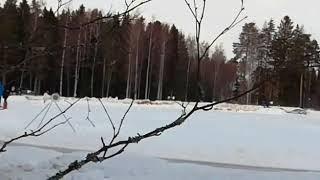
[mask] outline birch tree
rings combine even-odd
[[[66,29],[65,27],[64,32],[63,48],[62,53],[61,62],[60,66],[61,66],[60,70],[60,74],[59,93],[61,95],[63,95],[63,81],[64,71],[65,61],[67,45],[68,31],[67,27]],[[65,16],[66,16],[65,19],[65,26],[68,26],[69,18],[69,13],[66,13]]]

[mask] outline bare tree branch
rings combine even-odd
[[[4,152],[6,151],[6,147],[13,142],[14,142],[21,139],[29,137],[37,137],[47,133],[52,130],[59,126],[68,122],[70,118],[69,118],[65,121],[63,123],[59,123],[50,127],[47,130],[46,128],[55,120],[59,117],[63,115],[69,110],[77,103],[82,99],[77,99],[76,101],[71,104],[65,109],[55,116],[53,117],[49,120],[43,125],[35,130],[31,130],[31,132],[25,132],[24,134],[17,137],[4,142],[0,149],[0,153]]]
[[[230,25],[225,28],[218,36],[216,36],[206,48],[204,52],[201,56],[200,59],[200,61],[205,57],[209,50],[220,37],[226,33],[231,30],[237,25],[246,19],[247,19],[247,16],[244,17],[240,19],[241,14],[242,14],[245,9],[243,5],[243,4],[242,2],[241,7],[238,13],[233,20]]]
[[[114,128],[114,132],[113,136],[110,141],[109,145],[110,145],[116,140],[119,135],[124,121],[127,115],[130,111],[134,102],[134,100],[132,100],[128,108],[124,114],[121,120],[120,119],[120,123],[117,132]],[[103,145],[104,148],[105,144],[103,138],[101,138]],[[108,150],[107,149],[104,153],[103,157],[105,157]]]
[[[219,104],[232,101],[244,96],[245,95],[252,92],[257,90],[261,88],[262,86],[263,85],[268,81],[270,80],[265,80],[261,82],[250,89],[241,93],[240,94],[233,97],[228,98],[223,100],[212,103],[198,107],[195,109],[200,110],[208,111],[212,110],[214,106]]]
[[[104,105],[99,98],[99,100],[103,107],[105,111],[112,126],[114,134],[112,139],[109,145],[106,145],[102,137],[101,139],[103,147],[95,152],[87,154],[86,158],[80,161],[75,161],[70,164],[65,170],[59,172],[53,176],[48,179],[51,180],[55,180],[60,179],[71,172],[77,170],[81,168],[85,165],[90,162],[100,162],[105,160],[116,156],[120,154],[131,144],[138,143],[143,140],[153,137],[158,136],[167,131],[182,124],[192,115],[197,111],[202,110],[210,110],[211,106],[224,102],[228,102],[229,101],[240,97],[248,93],[247,91],[235,97],[226,99],[226,100],[204,106],[198,107],[200,99],[199,97],[193,108],[187,113],[187,106],[181,104],[183,110],[181,116],[171,123],[167,125],[157,128],[149,132],[142,135],[141,136],[138,132],[137,136],[130,137],[126,140],[114,142],[117,136],[119,135],[123,122],[131,108],[134,101],[132,101],[128,109],[121,120],[120,125],[118,131],[115,130],[115,126]],[[184,0],[190,11],[194,17],[196,24],[196,30],[197,52],[198,67],[197,76],[197,81],[200,82],[200,61],[204,56],[200,54],[200,45],[201,25],[205,14],[206,6],[206,0],[203,0],[203,7],[200,18],[198,17],[198,13],[196,1],[194,0],[194,11],[193,9],[188,1]],[[203,54],[206,54],[209,49],[216,41],[220,37],[227,32],[236,25],[242,21],[238,21],[241,14],[244,9],[242,2],[240,12],[229,26],[217,36]],[[111,149],[117,148],[121,147],[117,151],[108,156],[105,154]],[[126,1],[127,8],[129,3]],[[102,152],[104,154],[101,156]],[[253,91],[254,89],[250,90]]]
[[[69,122],[70,119],[73,119],[71,118],[69,118],[64,121],[54,125],[48,129],[40,133],[35,135],[36,137],[37,135],[37,137],[45,134],[59,126],[63,125]]]
[[[117,17],[125,16],[131,12],[144,5],[152,1],[153,0],[144,0],[136,4],[137,0],[131,0],[130,3],[126,2],[125,1],[126,7],[126,9],[122,12],[114,15],[112,14],[107,14],[106,16],[98,17],[87,22],[81,24],[77,26],[73,26],[59,25],[59,27],[64,28],[66,28],[70,30],[79,30],[81,28],[94,23],[98,21],[100,21],[106,19],[111,19]]]
[[[90,116],[91,110],[89,102],[89,98],[88,97],[86,98],[87,104],[87,116],[85,120],[89,121],[92,126],[95,127],[96,127],[92,120],[91,120]]]
[[[184,0],[188,7],[193,16],[197,23],[198,23],[198,18],[195,11],[193,10],[190,4],[187,0]]]
[[[98,99],[104,110],[104,111],[106,114],[111,125],[113,130],[113,134],[115,135],[116,133],[116,129],[114,123],[111,118],[107,110],[105,105],[103,103],[101,99],[100,98]]]
[[[56,11],[55,10],[54,14],[58,14],[61,8],[72,2],[74,0],[69,0],[65,2],[61,1],[63,0],[58,0],[58,5]]]
[[[79,161],[75,161],[68,166],[68,168],[63,171],[58,172],[57,174],[49,178],[48,180],[57,180],[62,178],[66,175],[75,170],[79,169],[85,165],[90,162],[100,162],[105,160],[116,156],[124,152],[125,148],[127,148],[129,144],[138,143],[142,140],[145,139],[156,136],[160,136],[161,134],[167,130],[180,125],[190,116],[195,112],[194,108],[192,111],[179,117],[177,120],[172,123],[162,127],[158,128],[143,135],[138,134],[137,136],[133,137],[129,137],[127,140],[121,141],[107,145],[103,142],[104,146],[100,149],[97,151],[93,153],[89,153],[84,160]],[[109,150],[120,146],[124,146],[122,148],[115,153],[112,154],[108,156],[105,156],[105,152]],[[104,156],[98,156],[102,153],[104,153]]]
[[[228,102],[243,96],[244,95],[261,87],[261,84],[256,87],[242,93],[237,96],[230,98],[214,103],[201,107],[194,106],[192,110],[186,113],[186,106],[183,112],[180,117],[171,123],[165,126],[161,127],[142,135],[138,134],[138,136],[130,137],[126,140],[120,141],[106,145],[102,137],[101,139],[103,147],[96,152],[87,154],[86,158],[80,161],[75,161],[70,164],[67,169],[59,172],[55,175],[49,178],[48,180],[57,180],[62,178],[66,175],[73,171],[77,170],[81,168],[85,165],[90,162],[100,162],[111,158],[116,156],[120,154],[131,144],[139,143],[141,141],[152,137],[159,136],[163,133],[173,128],[181,125],[192,115],[197,111],[202,110],[208,111],[213,106],[224,102]],[[122,148],[114,153],[106,157],[106,152],[111,149],[119,147],[122,146]],[[103,152],[103,156],[99,155]],[[131,105],[129,109],[127,112],[131,109]]]
[[[120,124],[118,128],[118,130],[116,134],[116,137],[115,138],[119,135],[124,121],[127,115],[130,111],[133,105],[134,101],[135,100],[132,100],[128,108],[124,114],[120,122]]]

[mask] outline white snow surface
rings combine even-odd
[[[80,170],[69,175],[65,179],[87,179],[134,180],[153,179],[157,180],[168,179],[205,179],[229,180],[282,179],[286,180],[315,179],[320,179],[320,145],[318,141],[320,134],[320,111],[307,110],[307,115],[291,114],[287,113],[278,107],[264,108],[257,106],[245,106],[229,104],[220,104],[213,111],[205,112],[197,112],[181,126],[163,133],[160,137],[145,140],[138,144],[130,145],[124,154],[100,164],[91,164]],[[101,136],[107,140],[111,137],[112,129],[105,113],[98,100],[93,98],[89,99],[90,111],[90,119],[94,122],[95,128],[86,120],[88,109],[87,100],[83,99],[65,114],[76,129],[76,133],[66,124],[43,136],[23,139],[18,141],[24,145],[13,145],[8,147],[8,152],[0,153],[0,180],[13,179],[21,180],[38,179],[45,179],[65,167],[74,160],[84,158],[86,153],[96,150],[101,147]],[[131,136],[144,133],[174,121],[181,113],[181,108],[177,103],[165,101],[160,102],[142,101],[136,101],[126,119],[119,140],[123,140]],[[25,131],[26,126],[42,109],[45,105],[42,97],[11,96],[9,100],[9,109],[0,111],[0,140],[7,140],[22,134],[28,130],[35,129],[41,121],[41,116]],[[158,158],[178,159],[214,163],[220,163],[251,166],[290,169],[294,171],[263,171],[251,169],[243,169],[207,166],[193,163],[172,163]],[[131,100],[110,99],[102,99],[112,119],[118,125]],[[45,121],[59,113],[57,109],[53,104]],[[57,103],[64,109],[69,105],[63,99]],[[71,152],[61,152],[58,147],[72,149]],[[54,122],[64,121],[63,115]],[[39,146],[45,146],[48,148],[32,147],[32,145]],[[69,97],[68,102],[72,102],[76,100]],[[290,111],[295,108],[283,108]]]

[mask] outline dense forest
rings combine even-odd
[[[158,100],[173,99],[187,101],[195,100],[199,86],[203,101],[214,101],[223,99],[244,91],[264,81],[261,88],[240,99],[237,103],[257,104],[263,99],[268,99],[276,104],[298,106],[318,106],[320,93],[318,72],[319,58],[319,47],[317,41],[312,39],[310,35],[305,33],[303,26],[294,24],[290,18],[286,15],[277,28],[273,20],[266,23],[260,30],[255,23],[246,23],[237,43],[234,43],[234,58],[228,60],[221,45],[215,47],[208,52],[200,65],[201,77],[200,83],[196,80],[197,69],[196,56],[197,50],[195,38],[184,34],[175,25],[171,25],[155,20],[148,23],[141,15],[109,16],[113,18],[92,21],[106,14],[96,9],[88,10],[82,5],[76,10],[67,9],[56,12],[41,5],[35,0],[30,3],[24,0],[19,3],[15,0],[6,0],[4,4],[0,6],[0,69],[1,81],[8,87],[14,86],[18,89],[30,89],[36,94],[42,94],[47,91],[51,93],[57,92],[64,96],[81,97],[111,97]],[[207,47],[208,43],[202,42],[200,48],[202,52]]]
[[[305,33],[303,26],[299,25],[295,25],[289,16],[285,16],[281,21],[277,28],[273,20],[267,21],[260,30],[255,23],[246,23],[243,27],[238,43],[234,43],[234,52],[235,56],[233,60],[239,63],[237,81],[239,85],[240,89],[247,89],[265,80],[268,80],[260,89],[253,93],[249,93],[242,100],[243,103],[253,104],[257,103],[263,99],[268,99],[279,105],[284,105],[306,107],[318,107],[320,102],[320,80],[318,75],[320,59],[319,48],[318,42],[312,38],[310,34]]]

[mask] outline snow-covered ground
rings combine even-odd
[[[308,115],[290,114],[277,107],[265,109],[257,106],[244,106],[228,104],[222,104],[210,112],[197,112],[182,126],[171,130],[158,137],[130,146],[124,154],[118,157],[100,164],[92,164],[77,172],[72,173],[67,179],[108,179],[112,180],[139,179],[217,179],[221,180],[228,179],[244,180],[267,179],[320,179],[320,146],[318,142],[320,135],[320,112],[308,110]],[[44,179],[66,166],[75,159],[80,159],[85,156],[85,151],[89,152],[101,147],[100,137],[108,138],[113,133],[107,118],[97,99],[89,99],[91,112],[89,117],[94,122],[95,128],[86,120],[88,107],[86,100],[82,100],[66,113],[66,117],[72,117],[71,122],[75,127],[76,133],[67,125],[59,127],[53,131],[41,137],[23,139],[17,143],[25,143],[19,146],[13,145],[8,148],[8,152],[0,154],[0,179]],[[180,115],[181,109],[178,104],[170,102],[156,102],[140,101],[135,104],[127,117],[119,140],[125,139],[129,136],[134,136],[138,133],[142,134],[148,131],[171,122]],[[8,110],[0,111],[0,140],[7,140],[24,132],[26,126],[42,109],[45,105],[40,97],[10,97]],[[118,123],[129,105],[130,100],[103,99],[112,119]],[[53,105],[47,117],[55,116],[59,110]],[[41,119],[41,116],[28,129],[33,129],[37,127]],[[68,103],[61,100],[58,104],[63,108],[67,107]],[[168,161],[159,158],[175,159],[187,161]],[[63,151],[58,147],[72,149],[68,152]],[[46,146],[46,148],[29,146],[29,145]],[[63,121],[62,116],[58,121]],[[68,98],[70,102],[75,101]],[[255,167],[266,167],[260,169]]]

